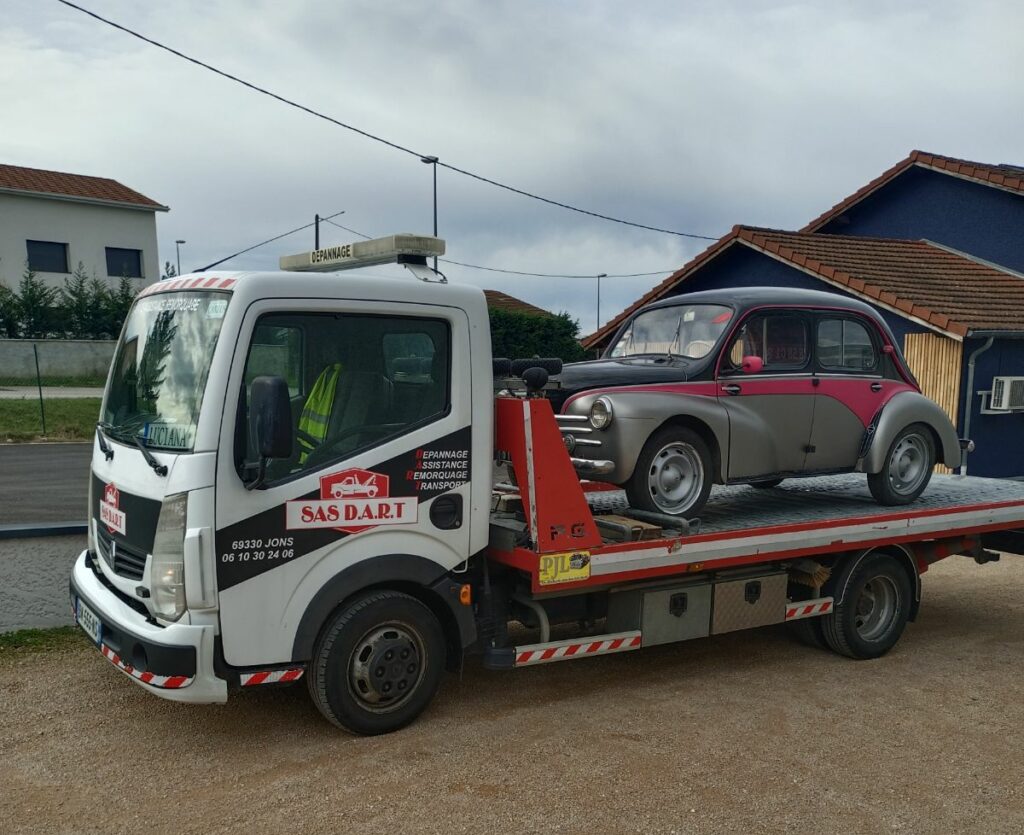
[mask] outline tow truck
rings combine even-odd
[[[855,659],[877,658],[892,648],[921,605],[921,575],[942,558],[966,554],[981,564],[1024,545],[1024,483],[938,475],[922,498],[903,508],[879,508],[858,474],[793,482],[768,493],[741,485],[718,489],[698,520],[631,509],[621,488],[591,479],[615,462],[571,457],[566,437],[597,444],[584,416],[556,415],[546,394],[557,384],[559,361],[493,359],[484,294],[474,287],[449,283],[426,262],[446,250],[440,238],[395,235],[283,258],[279,272],[212,272],[169,278],[143,290],[126,320],[109,374],[91,460],[89,542],[74,564],[69,591],[77,622],[112,665],[153,695],[186,703],[224,703],[237,690],[304,681],[325,719],[355,734],[380,734],[404,727],[428,706],[444,676],[473,657],[498,672],[619,652],[786,622],[801,639]],[[351,268],[398,263],[414,278],[367,278],[349,274]]]

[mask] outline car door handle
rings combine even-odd
[[[736,384],[726,384],[722,386],[722,390],[730,395],[737,395],[741,393],[742,389],[740,385]]]
[[[870,387],[873,392],[880,392],[884,386],[878,382],[873,382]]]

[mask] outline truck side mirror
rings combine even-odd
[[[755,374],[760,373],[763,369],[763,359],[754,355],[744,356],[742,360],[741,367],[742,372],[748,374]]]
[[[251,402],[250,407],[251,425],[257,451],[261,459],[286,459],[291,456],[293,440],[292,421],[289,392],[287,383],[283,378],[275,376],[259,376],[254,379],[251,388]]]

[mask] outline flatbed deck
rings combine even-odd
[[[790,480],[767,491],[743,485],[716,488],[702,514],[699,534],[668,533],[664,539],[639,542],[618,542],[587,549],[587,576],[566,572],[564,580],[541,574],[542,554],[519,546],[509,551],[490,550],[491,558],[529,573],[533,594],[542,595],[684,573],[706,571],[791,558],[906,542],[967,536],[1024,527],[1024,482],[944,475],[934,477],[924,494],[912,504],[897,508],[879,506],[871,497],[863,474]]]

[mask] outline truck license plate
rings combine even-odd
[[[77,600],[77,621],[79,625],[90,637],[97,645],[101,643],[101,623],[98,617],[85,605],[81,599]]]

